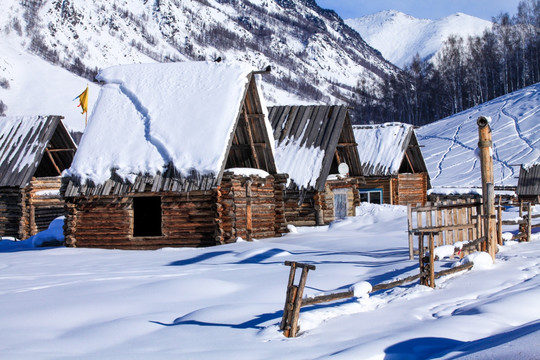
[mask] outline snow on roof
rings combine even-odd
[[[248,76],[253,70],[249,65],[241,63],[181,62],[182,63],[124,65],[107,68],[99,73],[97,79],[105,82],[72,165],[66,175],[90,180],[99,185],[110,178],[112,169],[123,178],[130,179],[139,174],[154,174],[162,171],[171,163],[181,175],[186,176],[195,171],[204,175],[219,173],[224,162],[226,151],[242,102],[248,81]]]
[[[8,117],[0,117],[0,186],[25,186],[26,184],[34,174],[40,162],[46,147],[52,136],[59,122],[61,117],[57,116],[12,116]]]
[[[308,189],[313,188],[319,191],[323,190],[328,176],[335,151],[347,117],[347,106],[302,105],[300,106],[275,106],[270,108],[269,118],[274,130],[275,146],[275,160],[279,171],[289,174],[289,184],[293,183],[300,188]],[[356,167],[360,173],[358,162]]]
[[[275,161],[279,171],[284,171],[288,173],[289,177],[289,181],[292,181],[301,188],[307,189],[311,187],[315,187],[321,172],[325,151],[319,147],[301,145],[303,135],[297,139],[292,138],[288,138],[284,141],[278,144],[276,139]]]
[[[400,123],[386,123],[375,125],[357,125],[353,126],[354,135],[358,144],[358,150],[364,176],[385,176],[397,174],[403,159],[410,137],[410,133],[413,128],[412,125]]]

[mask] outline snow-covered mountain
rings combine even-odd
[[[476,122],[479,116],[491,117],[492,121],[490,125],[493,139],[494,173],[495,186],[516,186],[519,173],[519,164],[527,165],[540,162],[540,83],[539,83],[495,99],[491,101],[422,127],[417,130],[418,141],[423,146],[422,151],[434,187],[481,187],[480,161],[475,153],[478,141],[478,127]]]
[[[0,16],[0,82],[0,100],[7,106],[6,115],[46,112],[66,115],[70,128],[80,128],[81,119],[71,120],[73,115],[66,108],[72,106],[71,100],[86,87],[87,79],[76,80],[62,68],[91,79],[99,69],[118,64],[194,60],[213,60],[219,57],[225,60],[242,60],[262,69],[269,65],[273,68],[272,73],[264,77],[265,98],[271,103],[294,103],[303,102],[349,103],[354,97],[354,88],[361,78],[373,81],[382,75],[395,72],[396,68],[362,40],[358,34],[347,26],[335,12],[321,9],[313,0],[155,0],[97,0],[90,2],[83,0],[3,0]],[[32,101],[21,101],[26,96],[32,97]],[[67,102],[58,101],[56,97],[67,98]]]
[[[409,64],[417,52],[423,60],[432,58],[441,47],[443,42],[451,35],[457,35],[466,40],[469,36],[480,35],[492,26],[492,22],[461,13],[457,13],[437,20],[419,19],[395,10],[390,10],[354,19],[346,19],[345,22],[359,33],[366,42],[381,52],[384,57],[399,67],[403,67]]]

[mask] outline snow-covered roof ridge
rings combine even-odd
[[[370,125],[353,125],[353,129],[357,144],[361,163],[364,176],[383,176],[396,175],[398,172],[414,129],[412,125],[403,123],[393,122],[389,123]]]
[[[215,176],[221,171],[246,91],[250,74],[255,70],[249,65],[238,62],[179,62],[181,63],[121,65],[102,70],[97,78],[104,83],[72,166],[65,175],[101,184],[110,179],[113,172],[128,181],[137,175],[153,175],[164,172],[170,164],[181,176],[188,176],[195,171],[200,175]]]

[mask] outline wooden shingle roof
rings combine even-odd
[[[349,167],[349,176],[362,176],[358,152],[347,107],[343,106],[313,106],[275,106],[269,108],[269,118],[273,128],[276,147],[276,163],[280,172],[288,173],[291,179],[297,187],[306,189],[313,188],[319,191],[323,190],[329,173],[337,173],[337,166],[344,161]],[[302,158],[303,153],[307,156]]]
[[[518,196],[536,196],[540,195],[540,164],[535,164],[527,168],[523,166],[520,169],[519,178],[517,187],[516,192]]]
[[[64,125],[61,116],[16,116],[12,117],[0,117],[0,187],[25,187],[33,177],[52,176],[59,176],[63,170],[70,166],[75,152],[76,146]]]

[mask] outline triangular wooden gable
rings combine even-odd
[[[62,116],[36,116],[17,118],[17,124],[1,136],[0,145],[2,156],[9,160],[2,163],[0,167],[0,186],[12,186],[25,187],[32,177],[58,176],[71,165],[76,147],[71,137],[62,122]],[[31,129],[24,133],[23,129]],[[21,163],[26,163],[23,167]],[[32,161],[28,161],[31,157]]]
[[[65,169],[69,168],[73,160],[77,147],[62,121],[59,121],[53,134],[45,149],[41,160],[34,175],[36,177],[60,176]]]
[[[272,174],[276,174],[276,168],[269,135],[268,123],[265,119],[265,113],[263,109],[253,74],[251,74],[247,85],[245,93],[236,122],[235,128],[230,140],[229,145],[227,150],[226,161],[219,175],[220,180],[225,169],[232,168],[251,168],[260,169]]]
[[[416,136],[413,128],[411,127],[404,144],[406,148],[404,152],[402,161],[398,173],[427,173],[428,188],[431,188],[428,170],[426,165]]]

